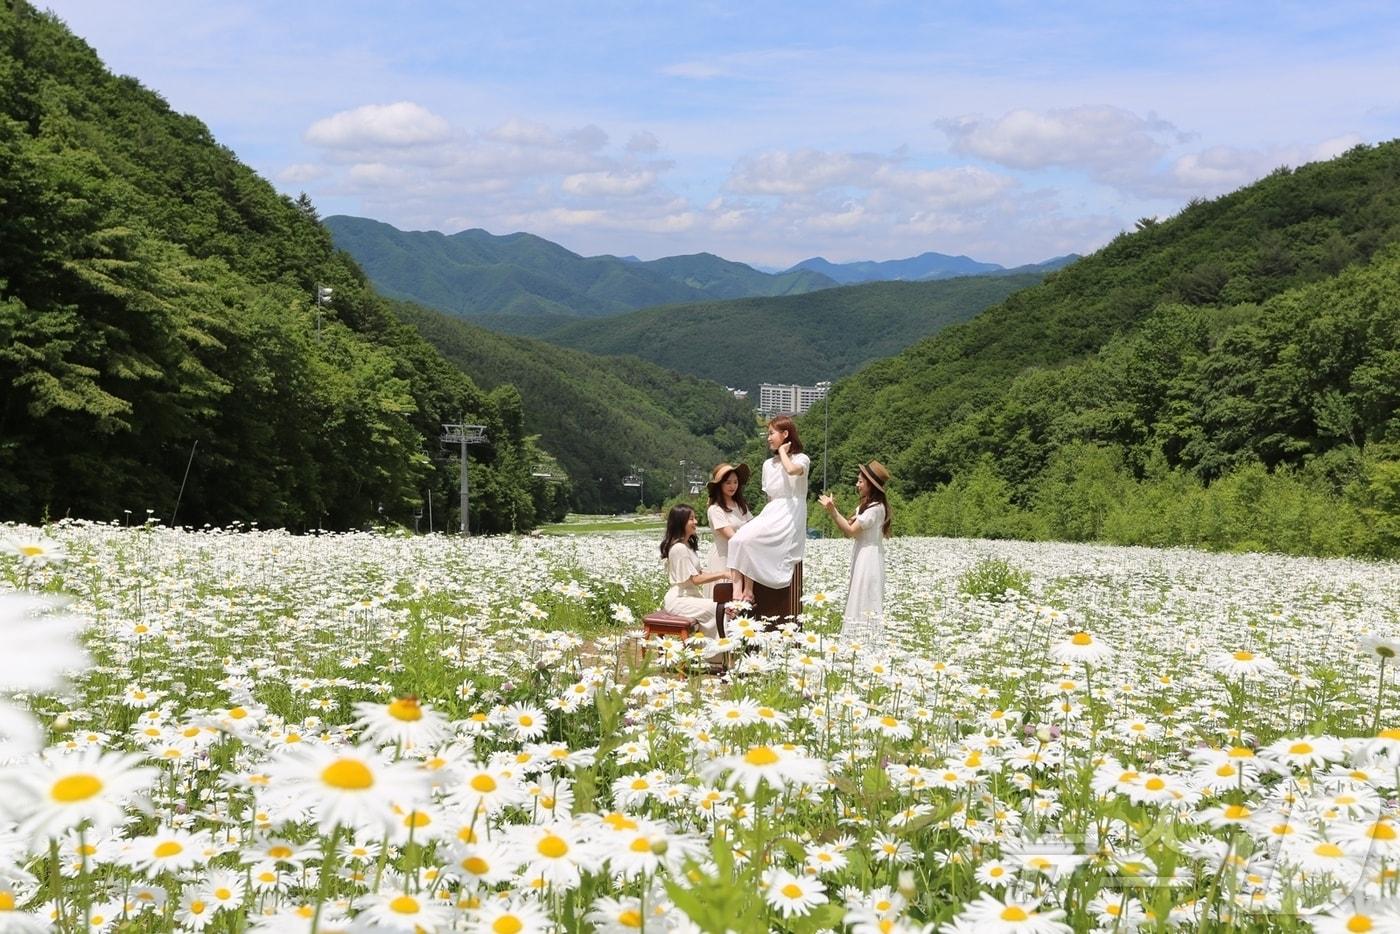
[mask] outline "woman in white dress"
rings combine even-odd
[[[883,635],[884,539],[889,536],[892,518],[885,491],[890,478],[888,470],[878,461],[873,460],[859,467],[856,485],[860,498],[858,510],[848,518],[841,514],[833,498],[825,493],[818,500],[845,536],[854,538],[850,581],[841,632],[842,637],[856,637],[877,642]]]
[[[718,638],[714,601],[703,596],[701,586],[728,578],[726,573],[707,573],[702,570],[698,553],[697,524],[695,510],[688,505],[680,504],[673,507],[668,515],[665,536],[661,544],[661,555],[667,566],[670,585],[663,599],[663,609],[667,612],[697,620],[703,633],[712,638]]]
[[[727,561],[729,539],[753,517],[742,490],[749,480],[750,470],[744,463],[737,466],[725,463],[715,467],[708,485],[709,502],[707,516],[713,539],[713,545],[705,566],[706,572],[723,572],[723,579],[728,580]],[[704,589],[705,596],[712,596],[714,584],[707,584]]]
[[[767,442],[774,455],[765,461],[762,470],[762,487],[769,500],[760,513],[729,538],[727,564],[731,571],[736,599],[753,603],[753,581],[773,589],[790,586],[794,567],[804,556],[806,540],[807,491],[810,459],[805,455],[793,421],[789,416],[781,415],[768,422]]]

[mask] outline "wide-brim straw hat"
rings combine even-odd
[[[890,474],[887,468],[877,460],[872,460],[867,464],[859,465],[859,472],[865,477],[867,481],[883,493],[890,478]]]
[[[715,467],[707,487],[712,490],[718,486],[730,472],[736,473],[741,491],[746,486],[750,476],[750,469],[747,464],[734,465],[723,462]]]

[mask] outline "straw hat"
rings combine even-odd
[[[883,493],[890,478],[890,474],[887,468],[877,460],[873,460],[866,464],[859,465],[859,472],[866,478],[867,482]]]
[[[747,464],[734,465],[722,462],[713,469],[711,479],[707,485],[710,490],[714,490],[730,472],[736,473],[739,481],[740,491],[747,483],[750,476],[750,469]]]

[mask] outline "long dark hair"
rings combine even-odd
[[[803,449],[794,420],[788,415],[778,415],[768,422],[769,427],[788,434],[786,440],[790,443],[789,454],[794,455],[802,453]]]
[[[866,484],[867,492],[861,499],[856,514],[860,515],[867,509],[878,503],[884,507],[885,513],[884,521],[882,525],[882,537],[890,537],[892,521],[892,512],[885,493],[867,479]]]
[[[725,509],[724,498],[722,487],[729,477],[736,474],[738,470],[730,470],[723,475],[717,483],[713,483],[709,486],[708,499],[709,505],[718,505],[721,509]],[[749,506],[744,496],[743,484],[740,483],[732,501],[737,506],[746,514],[751,511]]]
[[[684,504],[678,504],[672,507],[667,517],[665,534],[660,547],[662,561],[668,560],[670,548],[677,542],[683,542],[693,550],[698,550],[698,535],[692,535],[686,538],[686,527],[691,518],[695,515],[695,511],[691,506]]]

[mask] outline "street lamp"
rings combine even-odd
[[[316,304],[317,308],[316,331],[318,340],[320,339],[321,329],[321,309],[326,306],[330,305],[333,295],[333,288],[329,286],[323,286],[318,284],[316,287]]]
[[[823,479],[822,484],[823,491],[827,491],[827,451],[829,431],[829,393],[831,385],[830,381],[821,381],[816,384],[817,388],[821,389],[824,403],[824,430],[822,464]]]

